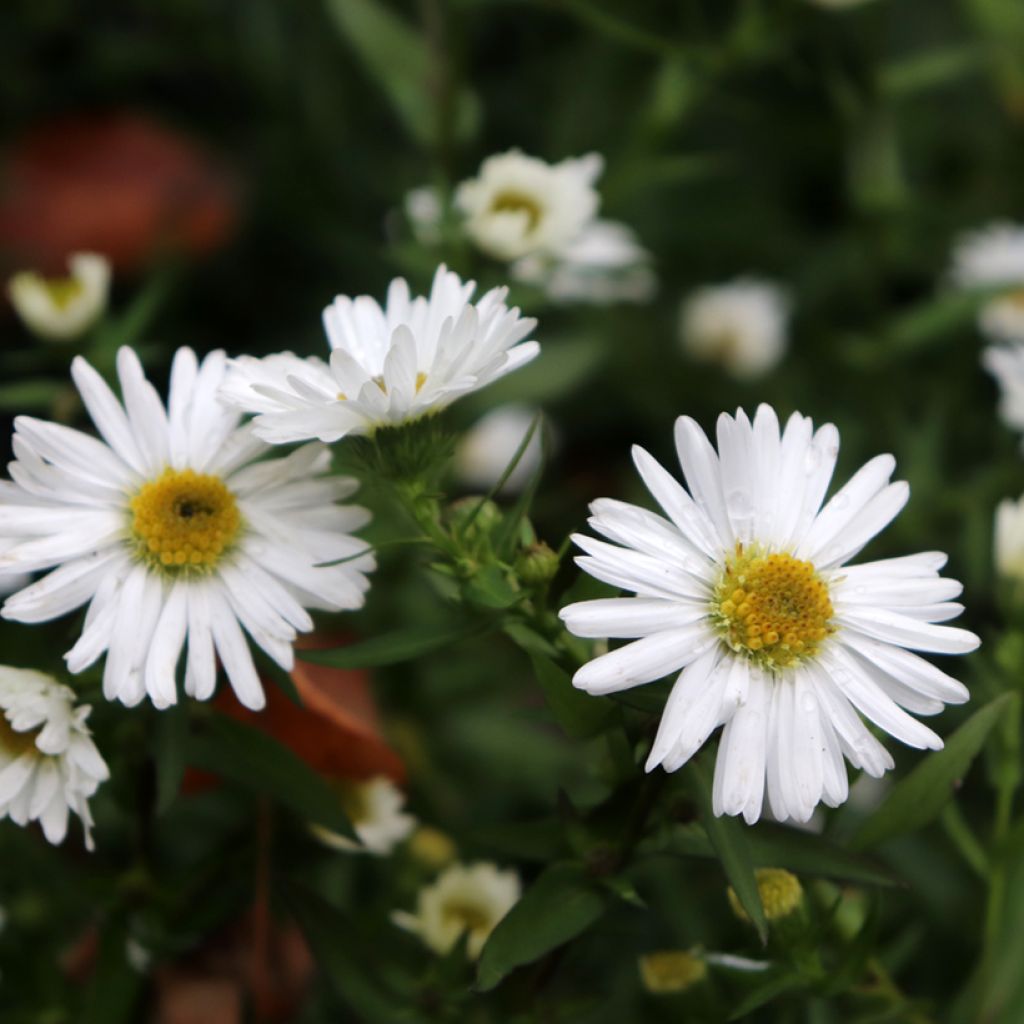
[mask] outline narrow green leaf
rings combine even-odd
[[[0,412],[20,413],[51,410],[58,397],[68,390],[68,386],[62,382],[43,379],[34,380],[30,379],[0,385]]]
[[[362,642],[333,649],[297,650],[296,655],[300,660],[333,667],[353,669],[390,665],[415,659],[423,655],[482,633],[489,627],[485,624],[473,622],[446,629],[435,626],[416,626],[379,635]]]
[[[188,703],[181,701],[161,712],[157,721],[156,737],[157,813],[162,815],[177,797],[186,766],[188,737]]]
[[[286,892],[286,902],[308,941],[318,964],[338,997],[368,1024],[392,1024],[399,1021],[416,1021],[418,1017],[388,997],[372,979],[373,957],[366,957],[367,949],[358,941],[358,932],[342,912],[311,891],[291,885]]]
[[[108,923],[102,934],[96,967],[87,991],[83,1011],[77,1018],[79,1024],[124,1024],[137,1019],[135,1012],[145,977],[128,963],[126,955],[127,934],[122,922],[112,924]]]
[[[896,835],[920,828],[935,818],[954,794],[956,785],[964,776],[983,745],[989,733],[1003,715],[1015,709],[1012,705],[1019,699],[1016,694],[1006,693],[979,709],[949,737],[943,750],[927,755],[912,772],[895,785],[882,805],[862,826],[853,838],[852,845],[858,849],[874,846]]]
[[[541,654],[549,658],[558,657],[558,651],[556,647],[540,634],[522,622],[514,620],[506,620],[502,627],[502,631],[527,654]]]
[[[606,698],[589,695],[573,686],[569,675],[549,658],[539,653],[532,653],[531,660],[535,674],[549,708],[558,723],[567,734],[576,738],[587,738],[600,732],[608,723],[614,711],[614,707]]]
[[[865,854],[851,851],[815,834],[779,825],[763,822],[747,830],[746,837],[754,867],[781,867],[802,876],[821,877],[866,885],[893,886],[901,884],[899,877],[886,866]],[[687,856],[715,857],[715,849],[703,828],[695,824],[673,826],[665,836],[656,839],[645,848]]]
[[[547,868],[493,931],[483,949],[479,963],[477,985],[482,992],[492,990],[515,968],[532,962],[579,935],[598,920],[608,905],[611,895],[591,882],[581,865],[571,862],[560,862]]]
[[[726,816],[718,817],[713,813],[711,787],[703,767],[698,760],[690,761],[689,771],[705,831],[714,848],[723,869],[740,902],[756,928],[763,944],[767,941],[767,922],[754,873],[754,861],[748,842],[746,828],[739,819]]]
[[[202,730],[191,736],[188,745],[188,760],[190,764],[232,780],[263,796],[269,796],[304,819],[351,838],[355,836],[339,798],[323,778],[293,752],[262,731],[222,715],[215,715],[203,723]]]
[[[750,1013],[783,994],[808,986],[811,982],[797,973],[788,970],[781,973],[774,973],[762,981],[745,995],[734,1008],[728,1019],[730,1022],[746,1018]]]
[[[525,595],[523,591],[514,589],[499,566],[495,565],[483,565],[465,585],[466,597],[478,606],[495,609],[505,609],[511,607],[523,599]]]

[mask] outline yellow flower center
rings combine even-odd
[[[170,571],[201,572],[211,570],[235,540],[242,526],[242,520],[234,497],[219,477],[186,470],[167,469],[160,477],[145,484],[131,500],[132,530],[140,556],[154,568]]]
[[[652,994],[672,994],[685,991],[705,978],[708,970],[703,960],[691,953],[683,950],[669,950],[650,953],[639,957],[639,966],[644,988]]]
[[[487,908],[468,899],[461,899],[455,898],[448,901],[443,905],[442,914],[445,920],[461,926],[462,930],[472,932],[488,930],[493,926],[493,915]]]
[[[383,394],[388,395],[388,386],[382,374],[371,379],[376,384]],[[421,371],[417,373],[415,385],[416,394],[421,390],[427,379],[427,374]],[[336,401],[348,401],[348,396],[343,392],[339,391],[336,396]]]
[[[0,749],[12,759],[16,759],[29,750],[35,750],[37,754],[41,755],[35,747],[36,736],[41,732],[41,728],[20,732],[14,729],[4,714],[0,713]]]
[[[766,919],[771,922],[785,918],[799,908],[803,897],[802,887],[797,877],[787,870],[780,868],[767,867],[755,869],[755,877],[765,914]],[[731,886],[727,894],[731,908],[740,920],[749,923],[750,919]]]
[[[712,619],[719,633],[732,650],[745,655],[770,671],[785,668],[815,655],[821,643],[835,628],[831,623],[833,612],[828,587],[811,564],[784,553],[766,554],[757,545],[745,548],[738,543],[734,553],[727,559],[712,598]]]
[[[59,310],[65,310],[84,290],[84,284],[75,277],[64,277],[62,278],[54,278],[40,279],[41,284],[54,306]]]
[[[533,231],[540,221],[543,213],[542,208],[532,196],[512,190],[497,193],[492,202],[491,207],[491,213],[522,212],[527,216],[528,230]]]

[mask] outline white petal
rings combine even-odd
[[[612,598],[575,603],[564,608],[558,613],[566,624],[566,628],[576,636],[588,638],[635,638],[694,623],[707,616],[707,607],[675,601],[638,598]]]

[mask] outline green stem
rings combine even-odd
[[[988,879],[991,868],[987,854],[963,815],[958,804],[950,801],[943,810],[941,821],[947,835],[959,853],[979,878]]]

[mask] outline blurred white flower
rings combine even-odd
[[[255,436],[276,445],[315,438],[332,443],[347,435],[372,433],[377,427],[397,425],[443,409],[456,399],[488,384],[532,360],[541,350],[537,341],[524,341],[537,323],[505,305],[506,288],[493,288],[473,304],[474,281],[465,282],[441,265],[436,272],[430,296],[411,298],[405,279],[392,280],[384,309],[369,296],[340,296],[324,310],[323,319],[331,350],[330,362],[283,353],[260,359],[246,355],[235,360],[220,395],[225,401],[255,415]]]
[[[91,709],[87,706],[75,707],[75,693],[49,676],[37,671],[0,666],[0,789],[0,818],[8,817],[21,826],[38,819],[49,843],[60,844],[66,835],[69,811],[78,815],[82,822],[87,849],[93,848],[88,800],[110,773],[95,745],[86,723]]]
[[[105,655],[103,694],[133,707],[148,696],[158,708],[178,700],[177,665],[187,642],[183,692],[200,700],[213,696],[219,659],[242,705],[259,710],[266,700],[243,629],[282,669],[291,670],[296,633],[314,627],[307,608],[335,611],[362,606],[374,560],[364,541],[350,535],[370,519],[366,508],[341,503],[359,487],[354,479],[329,474],[331,453],[319,444],[306,445],[286,457],[266,458],[270,451],[216,395],[227,369],[224,352],[213,352],[199,362],[191,349],[180,348],[174,356],[166,408],[131,348],[121,348],[117,356],[121,402],[95,369],[79,355],[72,363],[72,377],[102,440],[65,426],[21,415],[14,420],[12,482],[0,482],[0,535],[10,540],[0,551],[0,575],[49,570],[41,579],[6,599],[2,617],[27,624],[48,621],[88,604],[80,637],[65,657],[70,672],[80,673]]]
[[[964,287],[1024,286],[1024,226],[1008,222],[998,222],[965,234],[955,244],[952,259],[953,264],[951,274],[954,282]]]
[[[522,887],[515,872],[499,870],[494,863],[482,862],[473,865],[454,864],[448,868],[431,884],[419,891],[416,914],[400,911],[393,912],[392,919],[395,924],[418,935],[429,948],[442,955],[450,951],[464,932],[468,933],[467,954],[472,959],[477,959],[489,935],[520,897]]]
[[[993,299],[984,304],[979,314],[979,325],[983,333],[994,341],[1016,344],[1024,344],[1024,281],[1021,287],[1005,295]]]
[[[646,303],[653,297],[657,287],[657,278],[650,264],[650,255],[639,243],[634,232],[626,224],[605,220],[595,220],[585,227],[577,237],[562,248],[554,257],[534,253],[515,262],[510,270],[515,278],[543,289],[550,298],[559,303],[584,302],[594,304],[608,304],[622,302]]]
[[[995,377],[1000,390],[999,413],[1004,422],[1010,429],[1024,432],[1024,345],[990,345],[983,351],[981,359],[984,367]]]
[[[685,300],[680,313],[680,337],[684,348],[694,360],[717,363],[737,378],[752,378],[766,373],[780,361],[788,344],[789,299],[782,289],[770,282],[754,279],[739,279],[732,282],[698,289]]]
[[[386,856],[412,833],[418,823],[416,818],[404,812],[405,795],[387,776],[378,776],[367,780],[339,783],[342,802],[359,842],[317,825],[312,826],[314,834],[328,846],[343,852],[365,852],[379,856]]]
[[[421,244],[430,246],[438,243],[442,237],[440,228],[443,216],[443,209],[440,197],[436,188],[428,185],[409,190],[404,199],[404,211],[414,236]]]
[[[523,405],[510,404],[490,410],[462,437],[455,452],[454,469],[461,482],[472,488],[487,491],[496,484],[516,453],[537,414],[537,410]],[[542,461],[542,425],[538,424],[522,456],[503,487],[502,493],[510,494],[519,492],[533,476]]]
[[[1007,498],[998,504],[996,511],[994,529],[994,560],[997,573],[1002,577],[1024,583],[1024,495],[1016,501]]]
[[[938,576],[947,556],[935,551],[852,565],[847,563],[900,512],[910,494],[906,482],[889,482],[896,460],[885,454],[868,461],[828,502],[823,503],[839,453],[838,431],[829,423],[815,431],[810,420],[794,412],[782,431],[773,408],[761,404],[752,422],[743,411],[717,419],[717,452],[697,423],[685,415],[675,422],[676,449],[689,491],[646,452],[634,447],[634,462],[665,515],[607,498],[593,502],[590,526],[608,540],[575,534],[579,567],[599,580],[636,595],[573,603],[559,612],[570,632],[581,638],[633,640],[595,658],[575,672],[573,685],[596,696],[614,693],[678,673],[645,767],[676,771],[721,727],[712,794],[715,814],[742,814],[749,824],[761,818],[765,793],[776,820],[807,821],[820,801],[835,808],[849,796],[845,761],[877,777],[893,766],[893,758],[869,730],[861,716],[912,748],[941,749],[942,739],[909,712],[928,716],[969,698],[966,687],[911,651],[966,654],[981,643],[972,632],[942,624],[962,613],[959,582]]]
[[[596,214],[600,199],[593,186],[603,167],[603,159],[596,153],[551,164],[513,149],[505,153],[488,157],[481,166],[478,177],[462,182],[455,192],[455,205],[465,218],[465,231],[479,248],[496,259],[512,261],[531,254],[556,255],[575,240]]]
[[[26,326],[39,338],[49,341],[68,341],[77,338],[96,322],[107,307],[111,273],[110,264],[104,256],[92,253],[74,253],[68,260],[69,276],[64,278],[45,278],[35,272],[23,271],[14,275],[8,282],[8,294],[13,307]]]

